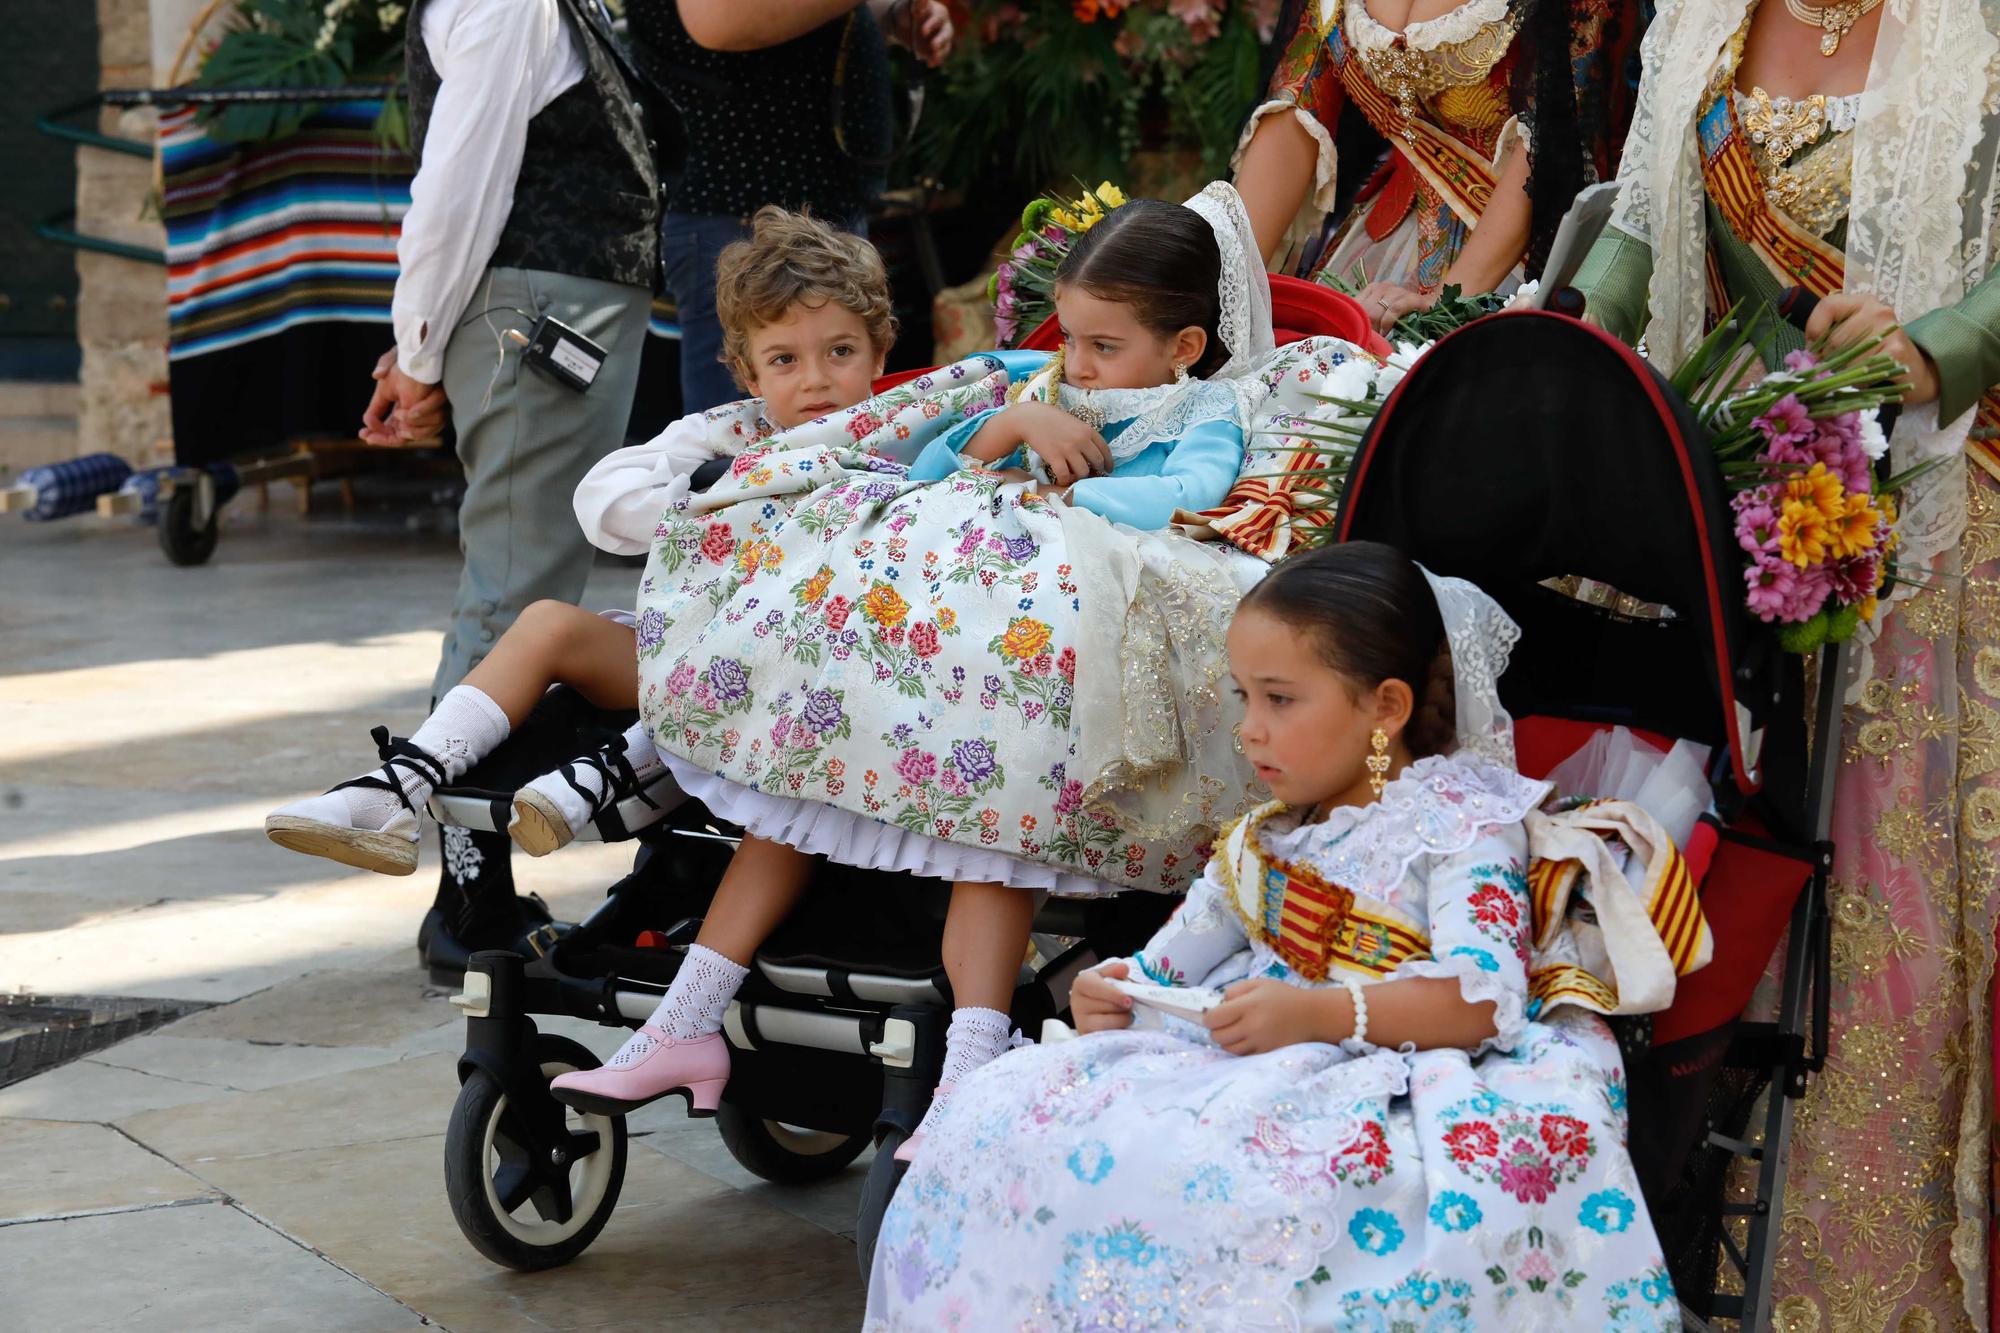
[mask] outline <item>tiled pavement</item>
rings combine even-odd
[[[567,1268],[525,1276],[490,1265],[459,1236],[443,1192],[442,1154],[461,1029],[444,993],[427,985],[409,943],[436,877],[430,848],[416,877],[391,880],[284,853],[263,840],[259,821],[271,805],[360,771],[374,722],[405,732],[420,718],[457,562],[452,543],[388,521],[312,522],[238,501],[210,567],[170,568],[148,535],[88,519],[42,527],[0,519],[0,992],[197,999],[213,1007],[0,1091],[0,1329],[397,1330],[844,1329],[857,1324],[861,1300],[850,1230],[866,1157],[833,1182],[799,1189],[770,1186],[735,1166],[709,1124],[681,1119],[678,1104],[635,1119],[620,1207],[595,1245]],[[615,848],[587,847],[516,865],[518,879],[567,916],[586,911],[625,860]],[[586,605],[628,603],[635,572],[601,568]],[[617,1035],[585,1024],[549,1023],[606,1054]]]

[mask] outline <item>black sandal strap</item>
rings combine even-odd
[[[646,795],[627,757],[625,739],[621,734],[596,751],[560,765],[558,771],[568,784],[590,807],[590,817],[594,820],[618,800],[621,789],[632,793],[650,807],[658,808]],[[579,765],[587,766],[604,778],[601,794],[596,794],[578,781]]]
[[[378,726],[370,731],[387,777],[372,773],[335,785],[329,792],[352,788],[383,790],[392,793],[402,806],[414,815],[420,815],[400,782],[392,779],[398,766],[408,769],[435,789],[446,784],[444,765],[432,755],[403,738],[392,738],[386,727]]]

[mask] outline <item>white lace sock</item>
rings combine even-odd
[[[534,779],[526,785],[554,805],[566,819],[572,836],[579,834],[590,820],[593,811],[603,800],[612,779],[605,772],[580,758],[571,762],[572,774],[567,775],[559,768]],[[624,757],[642,784],[650,781],[664,771],[665,766],[643,724],[636,724],[624,733]],[[571,777],[591,794],[587,799],[571,785]]]
[[[750,970],[711,949],[697,944],[691,946],[669,989],[646,1023],[663,1031],[677,1041],[691,1041],[720,1031],[728,1005]],[[654,1047],[655,1041],[643,1032],[635,1032],[607,1063],[612,1066],[623,1066],[644,1058]]]
[[[409,741],[436,759],[443,768],[446,781],[452,781],[505,740],[511,728],[500,706],[478,688],[461,684],[449,691]],[[353,827],[376,830],[384,829],[404,808],[393,792],[378,788],[352,787],[343,789]],[[398,783],[412,806],[420,810],[432,790],[432,784],[411,765],[400,763],[377,770]]]
[[[1008,1015],[988,1008],[962,1007],[955,1010],[946,1035],[946,1047],[939,1087],[941,1092],[1013,1047],[1018,1042],[1011,1034],[1011,1021]],[[927,1133],[946,1098],[942,1095],[935,1095],[916,1133]]]

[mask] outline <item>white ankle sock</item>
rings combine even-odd
[[[449,783],[503,742],[511,730],[504,711],[480,689],[461,684],[449,691],[409,741],[438,760]],[[343,789],[354,828],[379,829],[386,827],[404,808],[393,792],[377,788],[352,787]],[[398,764],[381,770],[398,783],[412,806],[420,809],[432,790],[432,784],[410,764]]]
[[[750,970],[708,947],[692,944],[668,991],[647,1022],[678,1041],[694,1040],[720,1031],[728,1005]]]
[[[664,767],[664,763],[655,746],[650,732],[642,721],[633,725],[623,735],[626,744],[625,757],[640,778],[646,778]]]
[[[939,1088],[917,1129],[918,1134],[927,1134],[946,1099],[946,1089],[1020,1043],[1013,1037],[1010,1016],[995,1010],[976,1007],[962,1007],[955,1010],[946,1035],[946,1047]]]
[[[582,832],[596,806],[603,800],[609,779],[592,766],[582,763],[573,763],[574,782],[591,792],[587,799],[571,785],[571,777],[558,767],[531,780],[527,785],[555,806],[565,818],[573,836]],[[643,724],[636,724],[624,733],[624,756],[640,783],[649,782],[664,770],[664,764]]]
[[[946,1035],[946,1048],[940,1083],[954,1083],[998,1057],[1013,1045],[1010,1016],[995,1010],[973,1007],[963,1007],[955,1010]]]

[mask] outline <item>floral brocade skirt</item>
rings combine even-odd
[[[961,473],[931,484],[863,471],[792,498],[754,497],[707,514],[673,513],[662,523],[640,590],[640,711],[689,791],[752,832],[851,864],[1081,895],[1185,889],[1216,830],[1205,825],[1143,832],[1085,798],[1086,775],[1073,770],[1082,725],[1076,709],[1082,593],[1056,508],[987,473]]]

